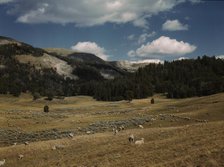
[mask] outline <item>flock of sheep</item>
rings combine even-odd
[[[131,135],[128,137],[129,142],[131,143],[135,143],[136,145],[140,145],[144,144],[144,138],[142,138],[139,140],[135,140],[135,138],[133,134],[129,134]],[[117,135],[119,131],[120,131],[125,129],[123,125],[118,128],[114,127],[116,128],[113,128],[113,131],[114,135]],[[137,125],[140,126],[138,127],[143,129],[144,127],[141,125]]]
[[[135,140],[135,136],[132,134],[130,134],[128,138],[128,141],[131,143],[133,143],[137,145],[141,145],[144,144],[144,138],[138,139],[140,140]],[[122,124],[122,126],[113,128],[113,134],[116,135],[120,132],[119,131],[125,130],[125,128]],[[62,148],[65,146],[61,145],[55,145],[57,146],[53,146],[52,149],[53,150],[60,148]],[[5,165],[6,161],[5,159],[4,159],[0,161],[0,166],[1,166]],[[18,159],[20,159],[24,158],[24,155],[20,154],[18,155]],[[73,133],[69,133],[69,135],[68,136],[72,138],[74,137],[74,134]],[[141,125],[138,125],[139,128],[145,128]],[[26,145],[30,144],[28,142],[24,142],[25,146]],[[13,144],[16,145],[16,144],[17,143]]]

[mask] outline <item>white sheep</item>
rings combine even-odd
[[[125,128],[123,125],[119,127],[119,131],[126,129]]]
[[[24,155],[20,154],[18,155],[18,159],[20,159],[24,158]]]
[[[134,142],[134,136],[135,135],[131,134],[128,139],[130,143]]]
[[[151,121],[156,121],[156,118],[151,118]]]
[[[63,149],[67,146],[59,144],[57,145],[52,146],[52,148],[50,149],[54,150],[59,149]]]
[[[55,150],[57,149],[55,145],[53,146],[52,147],[52,148],[50,149]]]
[[[73,133],[69,133],[69,137],[73,138],[74,136],[74,134]]]
[[[141,138],[141,140],[136,140],[135,143],[136,145],[140,145],[144,144],[144,138]]]
[[[92,133],[91,131],[86,131],[86,135],[87,133],[88,135]]]
[[[143,129],[144,128],[143,125],[139,125],[138,124],[139,128]]]
[[[116,129],[115,128],[114,135],[117,135],[118,134],[118,130]]]
[[[4,158],[1,162],[0,160],[0,166],[3,166],[5,164],[5,160]]]

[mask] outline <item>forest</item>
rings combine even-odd
[[[14,45],[7,45],[9,46],[0,47],[1,54],[0,59],[1,64],[0,69],[0,94],[11,94],[18,97],[23,92],[29,92],[33,95],[34,99],[44,96],[46,96],[48,100],[52,100],[55,97],[61,97],[81,95],[86,95],[91,96],[98,100],[108,101],[129,100],[143,98],[150,96],[156,93],[162,93],[169,98],[183,98],[195,96],[204,96],[224,91],[224,60],[213,57],[203,56],[196,59],[190,59],[170,62],[166,61],[162,64],[150,64],[143,68],[139,68],[136,73],[122,73],[113,79],[104,79],[97,68],[100,64],[93,66],[92,62],[84,64],[75,62],[75,60],[68,59],[70,64],[75,63],[76,67],[73,71],[73,73],[80,78],[77,80],[73,80],[57,74],[54,69],[45,69],[37,70],[32,64],[21,64],[12,56],[16,54],[30,53],[36,56],[43,56],[43,50],[39,49],[34,49],[28,45],[25,45],[25,49]]]
[[[168,62],[167,61],[163,64],[150,64],[143,68],[141,68],[135,73],[127,75],[126,76],[117,78],[111,81],[95,82],[89,82],[81,86],[82,94],[94,96],[98,100],[117,100],[135,98],[144,98],[152,95],[155,93],[162,93],[169,98],[183,98],[197,96],[202,96],[209,95],[224,91],[224,62],[222,59],[218,59],[214,57],[203,56],[196,59],[192,59],[176,61]]]

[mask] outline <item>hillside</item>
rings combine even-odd
[[[149,60],[145,59],[147,60],[131,61],[118,61],[110,62],[119,68],[125,70],[129,72],[135,72],[140,68],[142,68],[150,64],[160,64],[158,63],[162,64],[164,63],[163,61],[156,59],[147,59]]]
[[[96,99],[101,100],[117,100],[124,99],[141,98],[145,98],[154,94],[155,93],[162,93],[169,98],[183,98],[197,96],[204,96],[213,94],[224,91],[224,60],[214,57],[203,56],[196,59],[183,60],[167,62],[166,60],[163,64],[150,64],[142,68],[140,68],[134,73],[125,77],[120,77],[115,80],[109,82],[107,81],[100,83],[96,90],[95,95]]]
[[[132,166],[151,167],[190,166],[219,167],[223,165],[224,147],[224,121],[224,93],[216,94],[215,95],[197,98],[190,98],[178,100],[172,99],[168,99],[160,95],[154,95],[155,104],[150,104],[151,97],[147,99],[134,100],[130,103],[125,101],[115,102],[101,102],[93,100],[91,97],[81,96],[65,98],[64,100],[56,99],[48,103],[50,109],[50,113],[43,113],[43,107],[47,102],[43,99],[33,101],[31,95],[25,94],[18,98],[7,95],[0,96],[0,133],[0,160],[6,159],[5,167],[17,166],[21,167],[30,166],[41,167],[70,166],[127,167]],[[136,140],[144,138],[144,144],[139,146],[129,142],[128,138],[130,134],[134,135]],[[122,126],[126,127],[116,135],[113,134],[112,128],[116,127]],[[137,126],[141,124],[144,128]],[[30,143],[27,145],[23,144],[26,142]],[[23,154],[23,158],[18,157]],[[72,138],[70,132],[74,135]]]
[[[94,54],[77,52],[73,52],[63,49],[47,49],[35,48],[30,45],[5,37],[0,37],[0,94],[5,94],[9,93],[18,96],[23,92],[31,92],[35,99],[43,96],[47,96],[49,100],[56,96],[63,96],[86,95],[91,96],[98,100],[111,101],[127,100],[145,98],[156,93],[162,93],[169,98],[181,98],[210,95],[224,91],[224,60],[216,57],[203,56],[196,59],[181,60],[168,62],[162,62],[158,60],[148,60],[132,62],[108,62],[101,59]]]
[[[0,73],[1,75],[0,89],[0,93],[4,93],[8,92],[15,95],[19,95],[22,91],[23,92],[29,91],[34,93],[36,92],[42,95],[63,95],[65,96],[79,94],[78,89],[79,85],[88,82],[92,80],[100,81],[109,79],[113,79],[126,73],[125,71],[114,66],[104,61],[96,56],[92,54],[84,53],[80,53],[76,52],[74,53],[60,49],[47,49],[35,48],[30,45],[20,42],[10,38],[4,37],[0,37],[0,65],[1,69]],[[69,90],[64,90],[67,88]]]

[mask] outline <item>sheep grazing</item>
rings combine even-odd
[[[144,138],[141,138],[141,140],[136,140],[135,143],[136,145],[140,145],[144,144]]]
[[[117,135],[118,134],[118,130],[116,128],[114,131],[114,135]]]
[[[52,150],[56,150],[56,146],[54,146],[56,145],[52,146]]]
[[[73,133],[69,133],[69,137],[73,138],[74,136],[74,134]]]
[[[59,145],[55,145],[50,148],[53,150],[60,149],[64,149],[65,147],[65,145],[57,144]]]
[[[112,130],[114,134],[114,135],[118,134],[119,131],[115,126]]]
[[[29,142],[27,141],[23,143],[26,145],[29,145]]]
[[[133,143],[134,141],[134,136],[135,135],[131,134],[128,139],[130,143]]]
[[[90,135],[92,132],[90,131],[86,131],[86,134]]]
[[[144,128],[143,125],[139,125],[138,124],[139,128],[143,129]]]
[[[125,128],[123,125],[119,127],[119,131],[126,129]]]
[[[3,166],[5,164],[5,160],[4,158],[1,162],[0,160],[0,166]]]
[[[24,158],[24,155],[20,154],[18,155],[18,159],[20,159]]]

